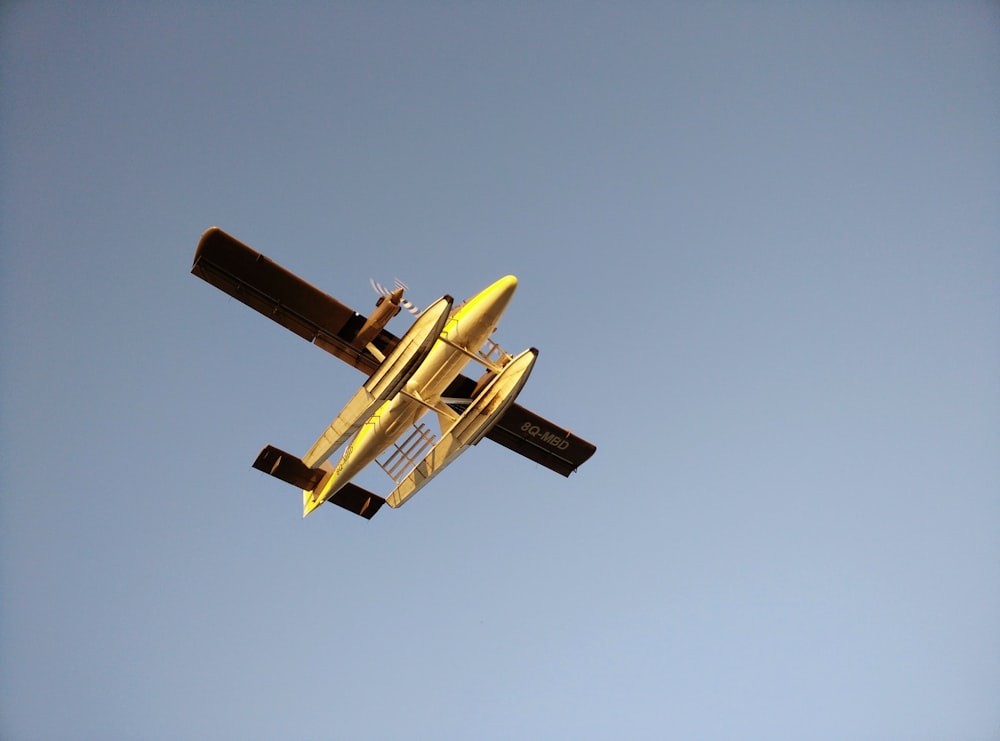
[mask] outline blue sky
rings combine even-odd
[[[7,738],[372,738],[995,739],[1000,733],[1000,204],[1000,13],[994,3],[117,3],[12,2],[0,12],[0,274],[3,494],[0,518],[0,736]],[[216,224],[362,312],[373,306],[368,280],[404,279],[424,306],[445,292],[465,298],[507,272],[521,283],[496,338],[509,350],[542,350],[520,402],[598,444],[597,455],[568,480],[483,442],[405,506],[367,522],[329,506],[303,522],[299,493],[249,468],[264,443],[303,453],[363,379],[345,366],[188,274],[198,235]]]

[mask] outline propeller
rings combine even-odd
[[[399,301],[400,305],[413,315],[420,314],[420,309],[406,299],[402,297],[402,292],[408,290],[408,286],[397,278],[394,280],[395,290],[388,289],[372,278],[370,282],[374,291],[381,296],[386,297],[390,297],[393,293],[400,292],[400,297]]]

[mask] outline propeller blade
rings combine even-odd
[[[400,280],[398,278],[394,279],[395,290],[391,290],[387,288],[373,278],[370,278],[370,283],[374,291],[379,295],[385,297],[390,297],[395,291],[404,290],[408,290],[408,286]],[[416,315],[420,313],[420,309],[405,298],[401,298],[400,305],[405,308],[411,314]]]

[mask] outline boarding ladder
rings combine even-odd
[[[375,460],[386,474],[398,484],[405,476],[422,458],[424,454],[436,439],[434,434],[422,423],[413,425],[413,431],[401,442],[393,442],[392,451],[384,460]]]
[[[501,369],[507,365],[512,359],[511,355],[505,351],[492,338],[488,338],[486,342],[479,352],[480,357],[484,360],[487,367],[493,370]]]

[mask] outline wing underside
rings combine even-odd
[[[379,361],[367,350],[353,346],[351,342],[365,323],[366,318],[216,227],[212,227],[203,234],[195,254],[192,273],[312,343],[370,375],[379,366]],[[397,338],[384,331],[372,343],[384,354],[390,352]]]
[[[591,457],[596,450],[596,446],[518,404],[514,403],[487,434],[487,438],[564,476],[568,476]],[[444,394],[450,398],[469,397],[476,384],[466,376],[459,376]]]
[[[367,319],[215,226],[203,233],[195,254],[192,273],[305,339],[369,375],[379,368],[380,361],[368,350],[353,346],[352,341]],[[515,403],[489,432],[486,437],[566,477],[594,454],[595,446]],[[462,374],[446,391],[445,396],[452,398],[470,398],[477,383]],[[371,343],[384,355],[390,353],[400,339],[383,329]]]

